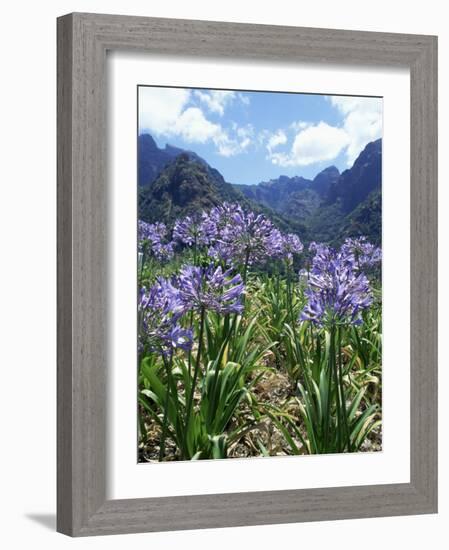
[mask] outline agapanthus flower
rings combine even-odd
[[[193,333],[191,329],[185,329],[175,323],[167,333],[165,337],[165,342],[169,344],[173,348],[177,348],[185,350],[189,350],[191,348],[193,339]]]
[[[215,226],[211,225],[208,217],[204,212],[200,217],[186,216],[185,218],[176,221],[173,230],[173,239],[183,244],[190,246],[201,246],[209,244],[214,235]]]
[[[186,350],[191,348],[193,336],[192,331],[181,327],[179,321],[184,312],[184,306],[180,298],[179,290],[168,280],[161,278],[149,289],[144,288],[140,289],[138,306],[139,328],[139,346],[141,350],[147,348],[152,351],[159,351],[167,354],[177,347]]]
[[[282,236],[282,256],[286,258],[288,261],[292,261],[294,254],[300,254],[303,250],[304,247],[300,239],[297,235],[293,234],[287,234]]]
[[[138,250],[142,255],[152,255],[161,261],[171,259],[174,254],[174,244],[167,240],[168,233],[165,224],[159,222],[152,224],[139,220],[138,223]]]
[[[301,314],[301,320],[308,320],[320,326],[334,326],[340,324],[358,324],[362,323],[361,312],[372,304],[372,295],[370,285],[366,276],[354,269],[354,264],[344,254],[328,247],[318,247],[318,257],[314,258],[312,268],[308,275],[308,285],[305,291],[307,302]]]
[[[265,249],[266,257],[276,258],[285,257],[286,253],[285,246],[285,236],[276,228],[272,226],[265,239],[264,245]]]
[[[233,216],[238,212],[241,207],[237,204],[224,202],[224,203],[211,209],[209,213],[205,215],[203,223],[208,233],[213,236],[210,241],[210,245],[208,251],[208,255],[212,258],[218,259],[229,265],[232,263],[233,257],[235,252],[235,248],[229,240],[228,226],[233,225]]]
[[[351,254],[354,256],[356,268],[360,268],[364,266],[372,267],[380,262],[382,258],[382,254],[381,249],[368,241],[366,237],[362,236],[357,238],[347,238],[341,248],[342,253],[347,254]]]
[[[234,247],[227,242],[217,239],[209,246],[208,251],[208,256],[213,259],[223,261],[227,266],[231,265],[234,257]]]
[[[207,220],[210,224],[210,228],[214,228],[216,232],[219,232],[225,227],[229,224],[232,224],[234,215],[241,210],[240,205],[236,203],[232,203],[224,202],[223,204],[215,207],[211,209],[207,216]]]
[[[160,261],[167,261],[174,257],[174,242],[168,242],[166,243],[155,243],[152,247],[152,252],[155,257]]]
[[[325,244],[321,243],[311,242],[309,246],[309,251],[314,252],[310,270],[312,272],[326,271],[330,263],[337,261],[342,265],[346,265],[352,268],[355,268],[355,258],[352,254],[348,254],[347,251],[337,250]]]
[[[138,240],[139,244],[143,244],[148,243],[152,245],[156,243],[160,243],[165,237],[167,233],[167,229],[165,224],[159,222],[152,224],[139,220],[138,223]]]
[[[196,311],[209,310],[215,311],[222,314],[233,313],[242,313],[243,309],[243,305],[242,300],[245,288],[240,275],[233,275],[231,269],[223,271],[221,267],[216,267],[212,265],[205,267],[199,267],[188,265],[182,268],[176,280],[179,291],[179,297],[185,310],[192,310]]]
[[[282,238],[281,234],[265,216],[250,211],[246,211],[238,204],[227,204],[213,210],[210,217],[215,220],[217,231],[216,240],[208,253],[229,263],[245,265],[250,265],[264,260],[268,257],[278,256],[280,250]]]

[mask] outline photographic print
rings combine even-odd
[[[139,86],[138,90],[137,136],[138,164],[137,289],[138,349],[138,459],[139,463],[381,451],[382,443],[382,98],[302,93]]]

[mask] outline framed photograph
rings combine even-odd
[[[437,38],[427,36],[72,13],[58,19],[58,531],[73,536],[220,527],[430,513],[437,509]]]

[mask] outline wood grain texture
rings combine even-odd
[[[72,238],[71,225],[72,213],[71,178],[72,156],[71,144],[72,110],[72,58],[71,54],[72,38],[72,30],[71,17],[58,20],[57,67],[58,74],[57,83],[57,94],[58,98],[57,115],[58,152],[57,159],[57,297],[57,316],[58,320],[57,339],[57,492],[58,509],[63,502],[64,512],[57,515],[57,529],[63,532],[71,532],[73,515],[72,468],[72,383],[71,379],[72,365],[72,327],[71,323],[72,309],[71,291],[72,287]]]
[[[280,523],[411,514],[433,513],[437,510],[437,109],[437,39],[430,36],[364,32],[89,14],[71,14],[58,19],[58,490],[57,531],[74,536]],[[351,487],[106,501],[106,412],[105,393],[107,374],[107,246],[108,240],[106,153],[106,52],[113,49],[186,56],[320,63],[407,66],[411,74],[411,483]]]
[[[437,297],[437,215],[437,65],[437,43],[435,39],[420,54],[411,67],[411,239],[411,428],[411,479],[415,487],[426,495],[437,509],[437,409],[438,405],[437,378],[438,306]]]

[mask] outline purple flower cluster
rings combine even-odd
[[[221,314],[234,313],[241,314],[243,310],[243,297],[245,288],[240,275],[233,275],[230,270],[223,271],[221,267],[210,266],[206,268],[187,265],[182,268],[179,273],[170,280],[160,277],[150,289],[142,288],[140,292],[138,307],[139,325],[139,350],[159,351],[166,354],[177,348],[188,350],[192,345],[193,334],[191,329],[186,329],[181,326],[181,318],[190,311],[214,311]]]
[[[212,235],[212,239],[218,239],[225,228],[229,225],[233,225],[235,216],[241,211],[241,207],[236,203],[230,203],[224,202],[222,205],[214,207],[210,211],[205,217],[208,221],[208,227]]]
[[[361,324],[361,312],[372,304],[372,294],[368,278],[356,268],[354,255],[346,249],[335,250],[325,245],[318,245],[312,242],[311,249],[315,254],[307,281],[308,285],[305,291],[307,302],[301,314],[301,320],[308,320],[320,326],[334,326],[340,324]]]
[[[209,250],[209,256],[223,261],[227,264],[250,265],[262,262],[271,257],[281,257],[290,253],[287,249],[284,253],[284,237],[281,233],[264,215],[244,210],[240,205],[226,203],[221,206],[213,208],[208,217],[208,228],[213,236]]]
[[[159,222],[152,224],[139,220],[138,223],[138,237],[139,241],[159,242],[161,240],[166,236],[167,230],[165,224]]]
[[[197,267],[189,265],[183,267],[176,279],[177,286],[179,290],[179,298],[185,310],[201,311],[202,310],[211,310],[222,314],[233,313],[242,313],[243,309],[243,305],[242,300],[245,288],[240,275],[232,275],[231,270],[223,271],[221,267],[215,267],[211,265],[207,267]]]
[[[302,252],[304,247],[301,241],[297,235],[293,234],[287,234],[282,236],[282,256],[286,258],[288,261],[292,261],[294,255]]]
[[[188,216],[175,222],[173,230],[173,239],[187,246],[203,246],[209,244],[214,235],[208,222],[207,216],[204,212],[200,217],[196,217]]]
[[[147,348],[153,351],[160,351],[165,354],[176,348],[187,350],[191,348],[193,335],[191,330],[182,328],[179,322],[184,312],[184,308],[179,292],[170,281],[160,278],[149,290],[141,288],[138,305],[139,329],[139,346],[140,350]]]
[[[347,255],[353,255],[355,260],[356,267],[359,268],[366,266],[367,267],[371,267],[381,262],[382,256],[382,252],[380,248],[367,241],[366,237],[363,236],[358,238],[347,238],[341,248],[342,252]]]
[[[176,220],[173,229],[173,241],[169,242],[167,227],[162,223],[149,224],[139,220],[139,252],[151,254],[161,261],[173,257],[174,242],[189,247],[202,248],[210,258],[218,260],[228,266],[237,265],[252,265],[263,262],[270,258],[284,259],[291,262],[294,254],[298,254],[304,249],[300,239],[295,234],[282,234],[264,215],[244,210],[238,203],[225,203],[197,216],[187,216],[182,219]]]
[[[138,222],[138,253],[152,255],[161,261],[172,259],[174,252],[174,243],[167,240],[167,235],[168,233],[165,224],[159,223],[150,224],[140,220]]]
[[[221,314],[235,313],[240,314],[243,310],[244,282],[241,276],[230,269],[217,267],[215,260],[228,267],[244,267],[244,278],[248,266],[264,262],[269,258],[282,259],[292,265],[294,255],[301,254],[304,245],[296,234],[283,234],[264,215],[245,210],[237,203],[224,203],[198,216],[188,216],[175,222],[171,242],[166,226],[161,223],[149,224],[139,220],[139,250],[142,255],[152,255],[160,260],[169,259],[173,256],[175,241],[181,245],[201,249],[201,263],[208,254],[210,264],[206,268],[186,264],[170,281],[160,278],[150,290],[142,290],[139,309],[141,315],[142,341],[154,349],[190,348],[192,341],[192,332],[179,324],[181,318],[186,312],[211,310]],[[299,279],[308,300],[301,314],[301,320],[309,320],[321,326],[330,326],[338,324],[360,324],[362,311],[372,304],[372,295],[369,281],[361,269],[371,267],[381,262],[381,249],[368,242],[365,237],[347,239],[339,250],[324,244],[313,242],[308,247],[314,258],[299,272]]]

